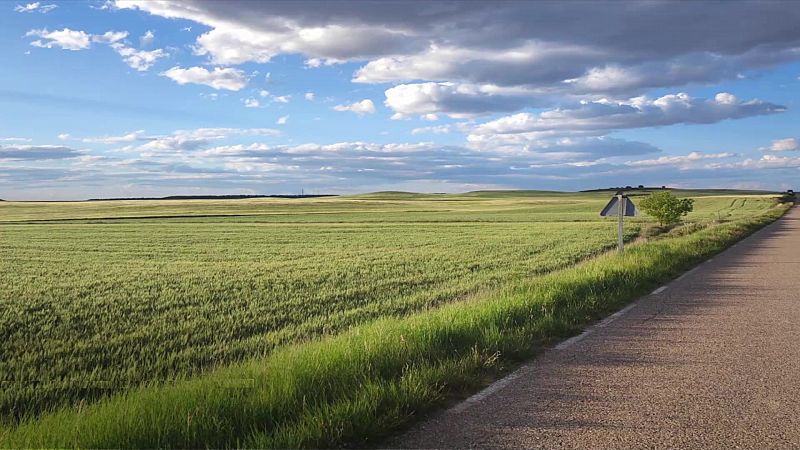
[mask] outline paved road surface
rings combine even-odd
[[[800,448],[800,232],[800,208],[796,208],[785,217],[667,286],[663,291],[646,296],[627,311],[578,339],[573,339],[548,352],[511,376],[517,378],[431,418],[389,445],[416,448],[727,448]]]

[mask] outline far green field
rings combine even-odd
[[[606,193],[552,193],[520,191],[440,195],[393,193],[314,199],[189,200],[42,203],[0,202],[0,383],[0,418],[7,420],[148,383],[158,383],[269,353],[277,346],[343,330],[385,316],[399,316],[468,298],[477,292],[562,268],[616,246],[616,221],[597,216],[610,195]],[[769,195],[691,192],[697,203],[687,222],[728,221],[757,214],[775,205]],[[626,236],[631,240],[650,220],[643,216],[630,220]]]

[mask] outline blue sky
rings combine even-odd
[[[800,154],[797,128],[800,57],[800,6],[792,2],[586,2],[246,2],[117,0],[0,3],[0,84],[0,199],[70,199],[200,194],[350,193],[390,189],[435,192],[515,188],[573,190],[622,185],[777,189],[797,188]]]

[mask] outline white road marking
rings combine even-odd
[[[503,378],[491,384],[479,392],[453,407],[451,411],[455,413],[460,413],[498,391],[502,389],[521,375],[521,372],[529,365],[525,365]],[[577,336],[575,336],[560,343],[554,347],[557,350],[562,350],[583,339],[597,329],[605,327],[635,307],[639,303],[633,303],[606,318]]]
[[[582,340],[594,332],[596,329],[605,327],[635,307],[639,302],[631,304],[611,315],[600,322],[590,327],[581,334],[568,339],[560,343],[553,348],[556,350],[563,350]]]
[[[592,327],[590,329],[598,328],[602,328],[607,326],[614,321],[632,309],[639,303],[635,302],[618,311],[610,316],[606,318],[599,323]]]
[[[535,362],[535,360],[530,363],[522,366],[515,371],[503,378],[491,384],[484,389],[451,408],[450,411],[457,413],[462,413],[472,406],[505,387],[514,380],[520,377],[522,371]],[[606,327],[614,321],[634,308],[639,304],[638,300],[606,318],[600,322],[590,327],[580,334],[563,341],[555,346],[553,350],[564,350],[584,339],[598,329]],[[683,274],[673,281],[677,281],[697,270],[700,266],[696,266]],[[669,285],[664,285],[653,291],[650,295],[656,295],[667,289]],[[711,262],[714,258],[710,258],[703,263]]]
[[[699,265],[684,273],[674,280],[674,281],[678,281],[684,278],[689,275],[698,270],[700,266]]]
[[[581,334],[570,338],[560,343],[553,348],[556,350],[563,350],[580,341],[590,334],[594,330],[588,329]]]
[[[516,379],[520,376],[522,370],[528,366],[523,366],[505,377],[493,383],[481,391],[465,400],[452,408],[451,411],[455,413],[460,413],[466,410],[470,407],[480,402],[485,398],[507,386],[510,382]]]

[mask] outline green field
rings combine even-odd
[[[615,220],[597,217],[609,193],[484,192],[459,195],[426,195],[387,193],[320,199],[280,199],[42,203],[0,202],[0,363],[0,417],[9,424],[62,405],[91,403],[99,397],[146,384],[157,385],[237,362],[256,360],[289,343],[334,334],[379,318],[402,316],[473,297],[571,265],[616,246]],[[724,192],[683,192],[696,198],[695,211],[686,220],[703,224],[735,221],[756,216],[776,206],[773,196]],[[643,216],[629,221],[628,240],[652,222]]]

